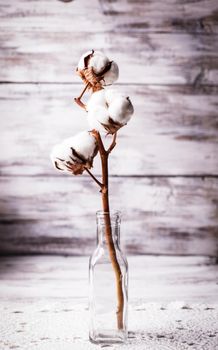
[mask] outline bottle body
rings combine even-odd
[[[101,212],[97,212],[97,246],[94,252],[90,258],[89,267],[89,304],[90,324],[89,337],[91,342],[98,343],[122,343],[126,341],[128,333],[127,329],[128,311],[128,266],[126,258],[120,248],[120,212],[113,212],[110,216],[110,220],[108,221],[108,213]],[[111,224],[109,229],[108,222]],[[109,241],[109,233],[111,238]]]

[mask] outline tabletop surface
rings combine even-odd
[[[129,335],[127,345],[94,345],[89,342],[88,337],[88,257],[32,256],[25,257],[1,257],[0,262],[0,350],[7,350],[11,349],[60,350],[82,349],[86,350],[107,347],[111,349],[147,349],[152,350],[195,349],[214,350],[218,349],[218,329],[217,325],[218,309],[218,270],[214,260],[206,257],[128,256],[130,281],[129,290]]]

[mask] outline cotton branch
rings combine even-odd
[[[70,174],[79,175],[86,171],[89,175],[101,189],[102,205],[104,216],[104,232],[108,251],[112,267],[115,275],[117,298],[117,329],[124,330],[123,318],[124,304],[123,281],[123,277],[120,265],[117,256],[117,251],[114,243],[111,226],[111,222],[109,200],[109,189],[108,162],[109,156],[116,144],[117,131],[128,123],[134,111],[133,106],[129,98],[119,91],[115,92],[114,89],[108,88],[104,89],[104,86],[110,86],[118,79],[119,73],[119,69],[117,64],[102,53],[98,51],[91,50],[82,55],[78,63],[77,72],[83,81],[85,86],[80,95],[74,99],[77,104],[87,112],[87,119],[91,132],[85,131],[67,139],[53,148],[51,155],[51,159],[57,170],[70,172]],[[98,154],[98,150],[100,155],[102,171],[102,181],[100,182],[91,172],[94,157]],[[112,142],[106,150],[101,137],[100,132],[104,132],[113,135]],[[87,89],[91,90],[92,94],[86,105],[81,100]]]

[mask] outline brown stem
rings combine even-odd
[[[81,100],[82,97],[89,86],[91,84],[87,83],[85,87],[79,97],[75,98],[74,99],[77,104],[84,109],[86,109],[86,106]]]
[[[78,98],[74,98],[74,101],[82,108],[86,110],[86,105]]]
[[[109,152],[105,150],[100,134],[94,130],[91,132],[96,139],[98,143],[101,160],[102,168],[102,202],[104,215],[105,227],[105,233],[106,241],[108,248],[110,258],[115,274],[116,279],[117,295],[118,302],[117,309],[117,323],[118,329],[123,329],[123,317],[124,299],[122,285],[122,273],[116,256],[116,252],[112,236],[110,214],[109,200],[108,183],[108,160]],[[115,135],[114,142],[115,142],[116,137]],[[113,148],[116,145],[114,144]]]

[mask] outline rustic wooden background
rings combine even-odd
[[[50,150],[54,144],[86,127],[85,114],[72,101],[81,92],[82,85],[75,73],[78,57],[88,49],[101,49],[120,65],[120,77],[118,86],[128,92],[135,106],[135,115],[131,122],[120,131],[118,144],[111,157],[111,195],[112,207],[123,211],[122,240],[127,251],[132,253],[208,255],[216,256],[218,251],[218,33],[218,0],[169,0],[165,1],[131,0],[75,0],[71,2],[52,0],[0,0],[0,110],[1,114],[0,197],[0,254],[37,253],[57,253],[90,254],[95,243],[95,211],[100,208],[100,198],[96,187],[87,176],[73,177],[55,172],[49,159]],[[95,174],[99,174],[99,165],[95,164]]]

